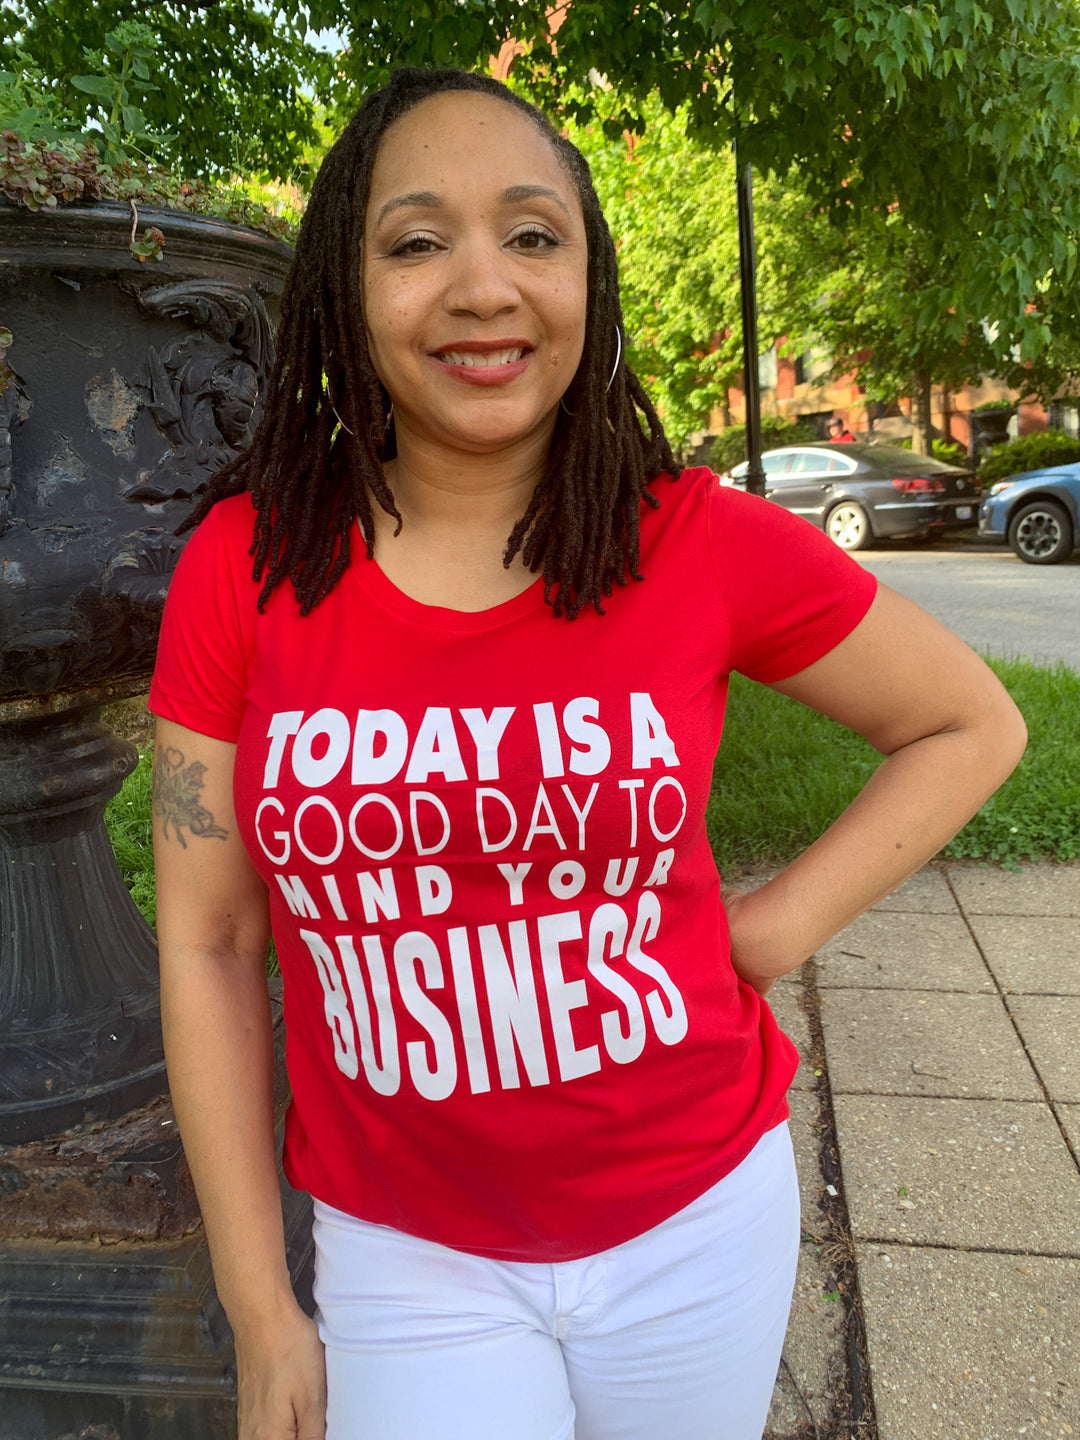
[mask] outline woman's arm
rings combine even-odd
[[[154,763],[154,826],[162,1017],[171,1094],[206,1228],[217,1287],[237,1340],[241,1440],[323,1440],[325,1407],[322,1355],[315,1328],[294,1300],[286,1262],[273,1126],[273,1043],[266,974],[269,929],[266,891],[238,836],[232,800],[233,746],[159,719]]]
[[[1012,771],[1023,753],[1027,733],[1021,715],[995,676],[971,649],[921,608],[883,586],[867,614],[853,632],[824,657],[795,676],[771,686],[859,733],[886,757],[862,791],[827,831],[779,875],[754,892],[726,894],[734,965],[738,973],[764,995],[775,978],[794,969],[838,931],[918,869],[956,833]]]

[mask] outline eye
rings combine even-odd
[[[530,226],[516,232],[510,239],[508,243],[519,250],[532,251],[538,251],[556,247],[560,242],[552,233],[545,228],[537,226]]]
[[[406,236],[391,247],[388,252],[391,257],[406,257],[424,255],[432,252],[438,248],[437,243],[432,236],[422,233],[415,233]]]

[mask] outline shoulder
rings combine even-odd
[[[665,472],[650,483],[649,491],[658,502],[655,529],[704,527],[711,542],[739,551],[758,544],[773,546],[791,544],[798,548],[808,540],[812,550],[822,537],[815,537],[814,528],[773,503],[722,481],[717,474],[705,467],[684,468],[677,480]]]
[[[245,493],[218,501],[197,527],[189,544],[194,544],[198,539],[202,545],[214,544],[229,549],[241,547],[246,554],[253,542],[256,512],[250,496]]]
[[[180,557],[170,588],[170,596],[185,596],[190,589],[208,587],[215,592],[241,585],[243,575],[251,579],[252,563],[249,557],[254,537],[255,512],[249,496],[244,494],[219,501],[191,534]]]

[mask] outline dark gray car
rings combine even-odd
[[[821,528],[841,547],[854,552],[881,538],[926,538],[975,526],[981,489],[969,471],[895,446],[822,442],[771,449],[762,455],[767,497]],[[746,461],[732,469],[721,482],[745,486]]]

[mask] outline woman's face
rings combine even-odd
[[[450,91],[422,101],[386,131],[375,160],[365,222],[362,279],[369,348],[374,367],[393,402],[399,453],[411,442],[467,453],[489,454],[530,442],[549,443],[558,403],[574,377],[583,349],[587,294],[587,244],[578,194],[549,143],[524,114],[493,96]]]

